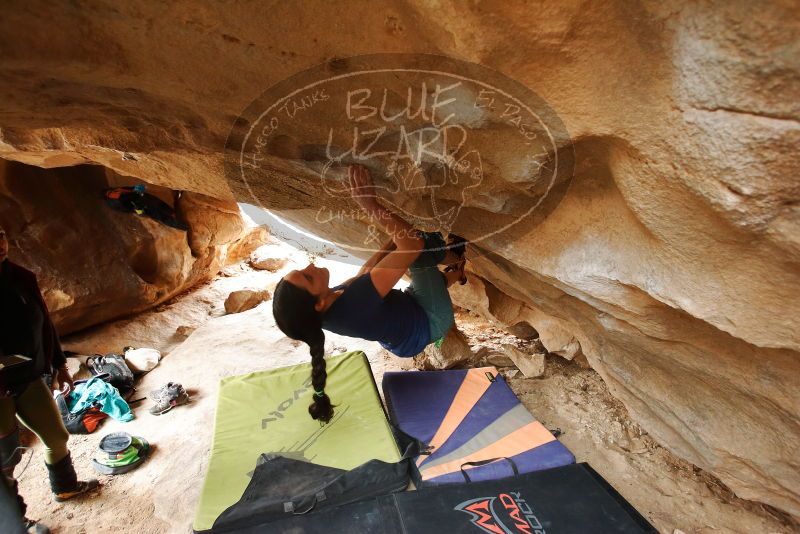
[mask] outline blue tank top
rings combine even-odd
[[[398,356],[405,357],[413,356],[421,352],[430,342],[430,329],[427,315],[411,294],[394,289],[390,290],[386,296],[381,298],[374,285],[369,273],[365,273],[352,281],[344,290],[323,315],[323,328],[337,334],[380,342],[381,346]],[[338,285],[334,290],[343,287]]]

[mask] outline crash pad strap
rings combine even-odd
[[[423,465],[420,469],[422,479],[426,480],[461,470],[462,465],[469,462],[478,462],[485,459],[516,456],[534,447],[551,441],[555,441],[555,437],[541,424],[534,421],[499,440],[483,448],[455,459],[434,464],[430,466]]]

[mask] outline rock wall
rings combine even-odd
[[[765,502],[800,517],[800,471],[795,450],[800,438],[800,327],[800,177],[797,146],[800,139],[800,18],[796,2],[766,1],[755,10],[748,2],[638,2],[616,1],[435,3],[374,2],[278,4],[266,9],[257,1],[215,5],[198,2],[138,5],[100,1],[85,5],[13,1],[5,7],[0,26],[0,100],[0,156],[48,168],[92,162],[164,186],[225,199],[231,194],[223,177],[223,146],[234,119],[260,92],[300,70],[335,58],[378,51],[439,53],[487,65],[532,88],[559,114],[575,142],[576,174],[562,202],[540,225],[521,230],[513,241],[489,240],[471,248],[472,268],[487,284],[469,300],[505,322],[526,320],[540,331],[550,350],[581,351],[643,427],[669,449],[717,475],[740,496]],[[360,234],[357,225],[313,224],[313,213],[325,201],[308,189],[308,169],[280,153],[262,162],[271,177],[273,208],[287,198],[304,207],[286,214],[321,234],[355,242]],[[483,138],[493,186],[456,231],[469,238],[503,219],[503,204],[492,203],[498,192],[514,190],[506,181],[521,162],[504,152],[503,140],[487,126]],[[197,233],[194,248],[206,241]]]
[[[254,231],[246,227],[235,202],[220,201],[197,194],[185,193],[178,201],[180,215],[190,226],[189,232],[175,229],[148,218],[112,210],[105,203],[102,192],[107,187],[140,182],[119,175],[100,166],[84,165],[49,170],[0,159],[0,221],[10,240],[10,259],[34,271],[59,333],[64,334],[149,308],[215,275],[227,260],[229,243],[237,256],[243,256],[237,245],[238,240]],[[172,204],[173,191],[160,187],[150,187],[149,191]],[[262,240],[248,244],[247,250],[255,249]]]

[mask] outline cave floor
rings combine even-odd
[[[166,355],[159,366],[139,380],[137,398],[169,380],[181,381],[193,396],[192,402],[157,418],[148,413],[149,400],[135,405],[136,420],[125,424],[109,420],[93,435],[71,437],[70,448],[80,477],[95,476],[89,463],[102,434],[120,429],[147,438],[154,446],[153,456],[136,471],[117,477],[100,477],[102,489],[82,499],[65,503],[55,503],[50,493],[40,443],[33,443],[32,462],[28,451],[17,470],[21,491],[29,507],[27,516],[41,520],[56,533],[93,533],[116,532],[146,533],[189,532],[205,470],[211,438],[217,384],[220,377],[307,361],[306,348],[283,337],[273,323],[269,302],[245,313],[224,316],[223,302],[228,293],[234,289],[273,287],[281,275],[240,265],[227,268],[217,279],[152,311],[101,326],[64,340],[65,348],[85,354],[118,351],[125,345],[158,347]],[[548,356],[546,374],[538,380],[509,375],[511,388],[546,427],[562,429],[561,441],[582,461],[587,461],[662,532],[707,533],[789,533],[794,528],[759,505],[739,500],[711,476],[668,453],[631,420],[622,404],[613,398],[597,373],[555,356]],[[379,382],[385,370],[413,369],[412,361],[389,356],[378,344],[329,335],[329,349],[365,350]],[[460,309],[456,320],[474,347],[495,345],[514,339],[472,314]],[[357,267],[322,259],[319,264],[330,267],[332,284],[353,275]],[[305,255],[287,250],[284,257],[301,264]],[[269,346],[269,356],[252,357],[255,352],[263,354]],[[513,375],[512,369],[502,369],[503,374]],[[70,363],[77,370],[77,360]]]

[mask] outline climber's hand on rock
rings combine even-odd
[[[351,196],[360,206],[366,209],[372,208],[378,205],[376,191],[368,169],[360,165],[350,165],[348,169],[348,173]]]

